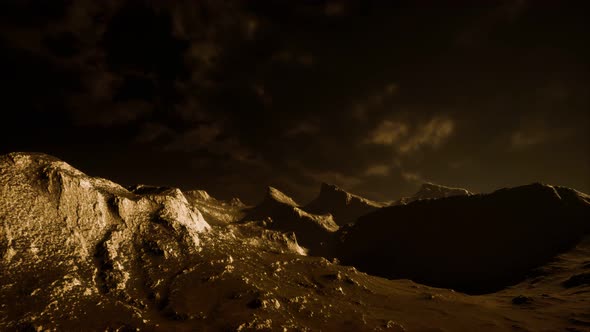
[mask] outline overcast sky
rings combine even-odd
[[[374,199],[389,200],[413,193],[424,180],[481,192],[538,181],[590,191],[590,131],[589,14],[587,1],[309,1],[110,1],[78,0],[26,1],[8,0],[0,4],[0,69],[4,104],[0,124],[0,153],[15,151],[39,151],[55,155],[90,175],[106,177],[122,184],[144,183],[206,190],[222,199],[237,196],[252,204],[261,198],[267,185],[274,185],[304,204],[316,194],[322,181]]]

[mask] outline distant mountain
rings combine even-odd
[[[384,204],[370,200],[354,194],[349,193],[334,185],[322,183],[319,196],[304,207],[307,212],[318,214],[332,214],[336,223],[341,226],[353,222],[359,217],[384,206]]]
[[[263,202],[248,211],[242,221],[252,221],[250,220],[264,221],[266,227],[275,230],[290,232],[294,232],[297,237],[299,243],[313,251],[323,251],[333,232],[336,232],[339,228],[330,214],[323,214],[321,215],[309,213],[303,210],[294,200],[277,189],[269,186]]]
[[[243,212],[246,206],[239,198],[234,198],[229,201],[225,201],[219,200],[211,196],[205,190],[191,190],[189,191],[184,191],[184,195],[192,206],[196,207],[210,224],[224,224],[237,221],[244,217],[244,213]]]
[[[590,196],[567,188],[538,184],[499,190],[490,194],[457,196],[431,200],[420,200],[411,204],[394,206],[381,209],[360,218],[356,224],[342,235],[341,258],[344,263],[356,266],[366,272],[390,278],[409,278],[422,283],[476,293],[494,291],[521,281],[532,268],[544,264],[553,257],[578,243],[582,237],[590,231]]]
[[[407,204],[418,200],[431,199],[435,199],[447,197],[458,196],[468,196],[474,194],[463,188],[457,188],[444,186],[428,182],[425,182],[415,194],[409,197],[404,197],[398,200],[391,203],[390,205],[394,205]]]

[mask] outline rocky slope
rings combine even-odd
[[[61,161],[47,155],[14,153],[0,157],[0,219],[2,223],[0,242],[2,294],[19,294],[20,301],[4,302],[2,321],[6,323],[6,317],[26,317],[28,312],[40,312],[49,317],[61,317],[66,314],[65,319],[74,319],[86,305],[97,306],[96,302],[105,301],[95,309],[105,314],[111,311],[125,312],[133,322],[142,320],[136,309],[146,308],[150,296],[157,300],[161,297],[160,293],[173,276],[181,272],[186,262],[200,250],[200,234],[211,229],[198,210],[192,208],[179,190],[173,189],[157,193],[135,194],[116,184],[104,179],[90,177]],[[30,316],[22,324],[33,324],[41,316]]]
[[[330,249],[333,239],[333,235],[339,228],[330,214],[317,215],[306,212],[292,199],[275,188],[268,187],[266,196],[260,204],[248,211],[242,221],[262,221],[265,227],[283,232],[293,232],[296,236],[299,243],[305,247],[311,250],[314,255],[326,255]]]
[[[413,195],[408,197],[404,197],[398,200],[391,203],[390,205],[394,205],[407,204],[418,200],[431,199],[435,199],[456,196],[468,196],[474,194],[463,188],[457,188],[439,185],[433,183],[427,182],[423,183],[419,190]]]
[[[341,226],[354,222],[357,218],[363,215],[376,210],[384,206],[384,204],[373,201],[354,194],[349,193],[334,185],[322,183],[319,195],[312,201],[303,208],[307,211],[316,214],[324,214],[331,213],[336,223]]]
[[[405,205],[388,207],[361,217],[356,224],[342,235],[342,258],[345,263],[353,265],[366,272],[391,278],[408,278],[432,285],[477,293],[494,291],[522,280],[532,268],[544,264],[553,257],[578,243],[590,230],[590,197],[571,189],[538,184],[500,190],[486,195],[460,196],[431,200],[421,200]]]

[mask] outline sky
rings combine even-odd
[[[7,0],[0,3],[0,80],[3,105],[0,123],[0,152],[35,151],[51,154],[92,176],[102,176],[124,185],[139,183],[204,190],[221,199],[239,197],[250,204],[261,200],[268,185],[277,187],[303,204],[312,199],[324,181],[376,200],[392,200],[413,193],[425,181],[481,192],[536,182],[567,186],[590,193],[590,45],[587,1],[514,0],[510,1],[371,1],[367,0],[181,1]]]

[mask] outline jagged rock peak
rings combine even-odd
[[[298,205],[294,200],[279,190],[271,186],[268,186],[265,201],[270,201],[279,202],[290,206],[297,207]]]
[[[348,192],[333,184],[329,184],[324,182],[321,185],[320,193],[317,199],[319,200],[326,199],[335,198],[344,199],[347,205],[353,200],[357,200],[370,206],[377,207],[381,207],[382,204]]]
[[[413,195],[408,197],[404,197],[388,205],[393,205],[408,204],[412,202],[421,200],[430,199],[437,199],[455,196],[470,196],[474,194],[465,189],[440,185],[430,182],[424,182],[421,186],[417,192]]]
[[[472,193],[465,189],[461,188],[451,187],[440,185],[434,183],[428,182],[424,182],[416,195],[423,194],[430,194],[444,197],[458,195],[471,195]]]

